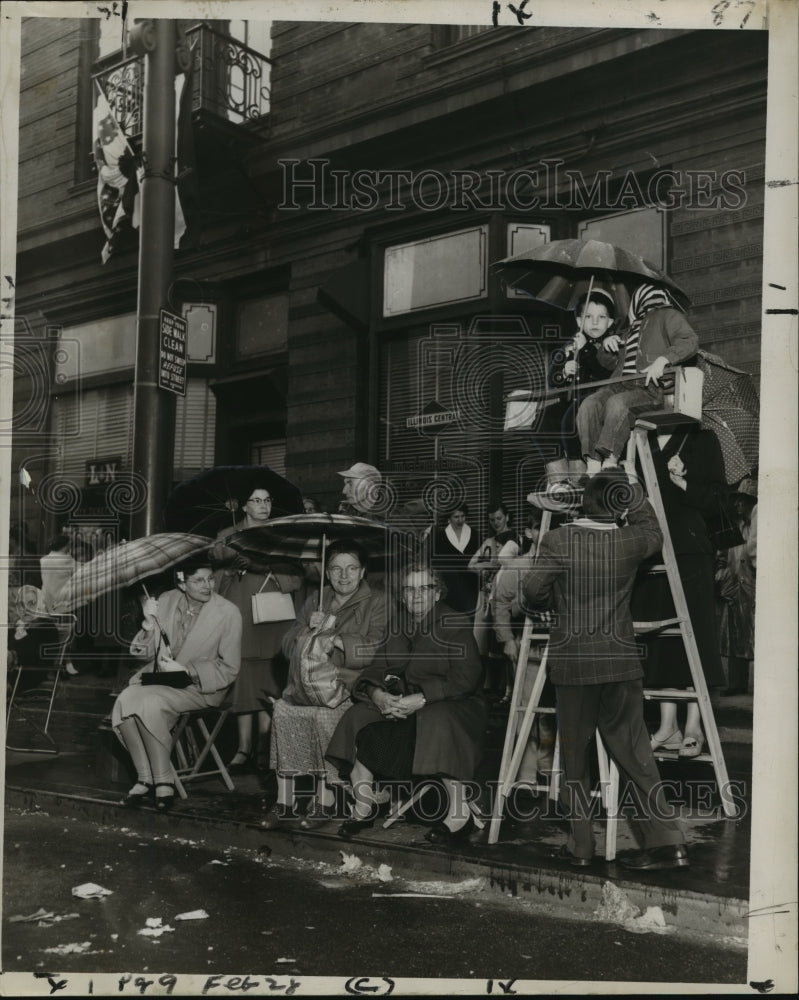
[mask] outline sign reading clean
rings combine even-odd
[[[180,316],[163,309],[160,312],[159,363],[158,384],[160,388],[185,397],[186,390],[186,362],[187,321]]]

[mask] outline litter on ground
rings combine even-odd
[[[661,908],[657,906],[648,907],[642,915],[639,907],[632,903],[624,892],[611,882],[604,882],[602,889],[602,901],[594,912],[595,917],[618,924],[625,929],[633,933],[654,933],[665,934],[673,932],[675,927],[667,925]]]
[[[101,898],[105,896],[113,894],[111,890],[106,889],[95,883],[88,882],[72,888],[72,895],[85,899]]]
[[[169,924],[164,925],[161,917],[152,917],[146,919],[146,926],[137,932],[139,935],[157,938],[164,933],[175,931]]]
[[[192,911],[188,911],[177,915],[174,920],[200,920],[209,918],[209,914],[203,909],[197,909]]]
[[[44,949],[45,953],[58,955],[77,954],[94,954],[89,951],[92,942],[86,941],[80,942],[67,943]]]

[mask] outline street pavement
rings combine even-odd
[[[278,856],[264,839],[258,848],[218,847],[197,836],[178,835],[160,816],[151,823],[128,823],[131,812],[120,810],[113,821],[101,824],[71,815],[11,807],[6,812],[2,964],[5,973],[99,973],[181,975],[185,973],[279,975],[300,984],[303,976],[466,978],[484,995],[488,983],[530,980],[713,983],[744,983],[747,953],[740,947],[686,938],[671,930],[636,934],[607,918],[565,919],[542,902],[488,891],[487,880],[405,874],[360,862],[358,845],[344,845],[321,861]],[[74,887],[93,882],[112,893],[102,898],[82,899],[71,894]],[[206,919],[176,920],[179,914],[204,909]]]

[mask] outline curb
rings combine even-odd
[[[434,849],[400,844],[389,844],[364,836],[345,842],[333,834],[316,831],[265,831],[259,824],[221,820],[197,813],[160,815],[152,811],[134,811],[102,798],[6,786],[6,805],[29,809],[60,809],[104,825],[119,823],[122,814],[125,826],[152,832],[152,820],[157,818],[159,831],[165,826],[178,835],[197,838],[199,831],[208,842],[223,849],[267,850],[270,858],[328,862],[345,848],[373,866],[388,862],[399,877],[418,880],[422,874],[455,880],[482,878],[486,889],[498,897],[511,897],[535,908],[547,907],[555,916],[591,920],[602,899],[603,885],[608,881],[623,891],[631,903],[643,912],[649,907],[660,906],[667,923],[681,935],[699,933],[725,944],[747,946],[749,901],[686,890],[678,890],[618,878],[615,865],[605,874],[584,874],[577,870],[516,865]]]

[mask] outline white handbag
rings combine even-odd
[[[270,570],[258,592],[251,597],[253,623],[257,624],[282,621],[295,620],[296,614],[292,595],[278,591],[263,592],[263,589],[273,575]]]

